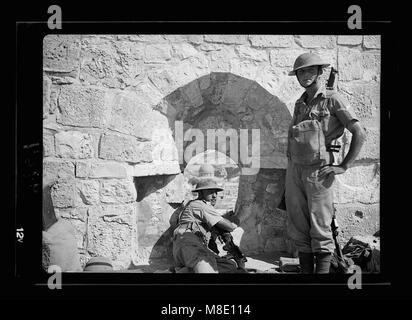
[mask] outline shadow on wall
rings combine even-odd
[[[287,105],[256,82],[230,73],[212,73],[201,77],[177,89],[165,97],[155,108],[167,117],[174,138],[182,173],[192,157],[208,149],[219,151],[234,161],[241,170],[253,166],[256,170],[243,171],[240,180],[236,206],[237,214],[243,214],[246,218],[243,229],[241,245],[249,252],[282,251],[287,249],[284,243],[278,239],[285,227],[284,217],[277,213],[276,207],[281,198],[284,187],[284,173],[286,166],[287,131],[291,118]],[[136,177],[138,216],[138,238],[139,254],[145,255],[144,250],[152,247],[149,260],[171,257],[171,231],[167,220],[181,201],[174,202],[161,196],[167,185],[175,176]],[[222,128],[225,135],[222,140],[207,134]],[[184,181],[178,181],[166,192],[179,192]],[[251,144],[258,144],[259,153],[253,157]],[[252,140],[252,129],[258,129],[259,140]],[[246,129],[246,140],[241,140],[240,129]]]

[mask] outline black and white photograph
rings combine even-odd
[[[367,16],[367,7],[353,4],[324,17],[324,21],[305,19],[303,12],[288,11],[283,22],[279,13],[272,19],[185,20],[150,19],[138,21],[93,15],[86,17],[87,11],[73,19],[63,5],[48,6],[39,22],[21,18],[16,24],[16,73],[14,229],[16,234],[11,262],[15,277],[30,290],[25,294],[68,292],[87,296],[90,288],[102,297],[107,289],[123,295],[136,291],[136,298],[159,300],[154,314],[164,318],[224,315],[253,317],[262,314],[252,302],[275,293],[283,298],[333,298],[332,290],[347,297],[363,295],[367,299],[389,294],[398,281],[396,272],[407,221],[396,227],[406,213],[394,207],[401,203],[388,197],[394,187],[391,160],[395,159],[392,114],[400,94],[398,78],[397,41],[389,15]],[[178,303],[178,299],[189,294],[186,288],[200,288],[209,297],[220,298],[220,304],[201,305]]]
[[[47,35],[43,41],[43,194],[50,199],[44,206],[45,222],[51,221],[44,229],[44,268],[58,264],[64,271],[185,272],[204,273],[263,272],[276,274],[344,272],[353,265],[359,266],[362,272],[379,272],[380,256],[379,192],[380,188],[380,83],[381,53],[380,36],[366,35],[176,35]]]

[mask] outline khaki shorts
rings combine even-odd
[[[182,234],[177,234],[173,243],[173,255],[176,267],[188,267],[193,269],[199,261],[204,261],[210,264],[212,268],[220,273],[233,273],[237,272],[237,267],[235,262],[219,256],[206,247],[202,240],[196,235],[190,232],[187,232]]]

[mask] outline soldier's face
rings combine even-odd
[[[306,68],[298,69],[296,72],[297,77],[299,82],[303,87],[307,87],[311,85],[317,78],[319,74],[319,70],[318,66],[311,66]]]
[[[205,200],[208,202],[213,206],[216,204],[217,196],[217,190],[213,189],[208,189],[210,190],[202,190],[203,198]]]

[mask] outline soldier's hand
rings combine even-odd
[[[240,222],[238,217],[234,214],[233,210],[227,212],[221,217],[223,217],[231,222],[237,224],[235,225],[239,225]]]
[[[347,170],[343,167],[338,165],[328,165],[321,167],[321,168],[318,173],[318,177],[321,178],[327,177],[330,174],[335,174],[335,175],[344,173]]]

